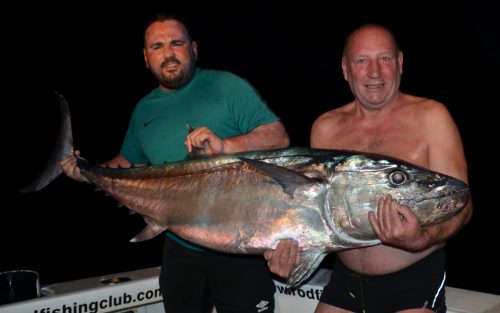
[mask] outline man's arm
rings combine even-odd
[[[209,129],[205,127],[201,127],[194,130],[187,136],[185,144],[189,152],[196,148],[204,149],[206,154],[228,154],[246,151],[272,149],[288,147],[289,143],[289,137],[283,125],[279,120],[275,122],[257,127],[247,134],[224,139],[222,139],[216,135]]]
[[[429,167],[431,170],[443,173],[459,179],[468,183],[468,170],[463,146],[459,131],[451,116],[443,104],[433,102],[437,104],[428,112],[425,125],[427,138],[429,138]],[[473,207],[471,197],[462,211],[453,217],[439,224],[432,226],[424,227],[420,245],[426,247],[436,244],[443,243],[458,233],[460,229],[468,223],[472,215]]]
[[[421,251],[431,246],[444,243],[459,232],[462,227],[468,223],[472,215],[473,207],[470,198],[463,210],[456,215],[436,225],[421,227],[416,216],[408,207],[400,205],[389,197],[381,200],[376,216],[373,212],[369,212],[369,218],[374,230],[384,244],[391,245],[409,251]],[[428,140],[428,157],[429,169],[452,176],[468,183],[468,171],[460,135],[455,123],[443,104],[432,101],[425,115],[422,126],[422,134]]]
[[[60,165],[66,175],[72,179],[81,182],[89,182],[86,178],[82,176],[78,167],[77,166],[76,158],[80,156],[80,151],[76,150],[74,155],[68,156],[61,160]],[[114,168],[122,167],[127,168],[131,166],[131,163],[122,156],[118,155],[104,163],[100,164],[102,166],[108,166]]]

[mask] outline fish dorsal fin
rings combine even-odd
[[[291,272],[287,280],[287,287],[294,289],[300,285],[310,277],[315,271],[327,253],[321,250],[317,249],[310,249],[301,253],[300,260]]]
[[[293,197],[294,192],[297,187],[309,184],[317,183],[319,179],[306,176],[300,173],[290,169],[273,164],[257,160],[240,157],[239,159],[254,168],[260,171],[269,176],[279,183],[283,188],[286,193]]]
[[[129,241],[134,242],[138,242],[143,241],[154,238],[155,237],[162,232],[168,228],[165,226],[158,225],[153,223],[148,223],[146,227],[138,234],[133,238]]]

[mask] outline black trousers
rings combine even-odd
[[[166,313],[210,313],[215,305],[218,313],[266,313],[274,312],[274,298],[275,286],[263,256],[255,256],[219,253],[210,251],[196,251],[185,247],[166,237],[160,279],[160,288]]]

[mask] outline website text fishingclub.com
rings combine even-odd
[[[57,307],[49,307],[37,309],[32,313],[97,313],[113,307],[120,307],[129,304],[153,299],[157,299],[161,300],[161,294],[159,288],[154,290],[150,290],[138,292],[135,297],[125,292],[121,295],[110,295],[99,300],[79,303],[75,302],[72,304],[64,304]]]

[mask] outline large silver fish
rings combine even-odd
[[[290,148],[280,150],[252,152],[189,160],[161,165],[119,169],[102,168],[79,159],[78,166],[83,176],[124,205],[143,216],[148,226],[131,241],[140,241],[150,239],[168,229],[187,240],[218,251],[243,254],[262,254],[265,250],[275,248],[280,240],[288,238],[295,239],[303,250],[301,259],[287,281],[289,286],[298,286],[312,274],[327,253],[358,247],[380,244],[368,220],[368,212],[376,210],[378,198],[388,194],[413,210],[424,226],[438,223],[454,215],[464,207],[469,197],[469,188],[465,183],[449,176],[427,170],[411,164],[383,156],[349,151],[322,150],[302,148]],[[71,123],[66,101],[60,96],[63,125],[57,151],[50,159],[55,161],[72,152]],[[57,164],[49,167],[26,191],[40,190],[62,171]]]

